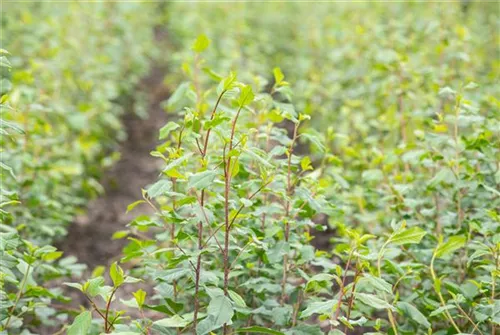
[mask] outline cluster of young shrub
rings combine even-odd
[[[166,163],[159,179],[143,190],[143,198],[129,206],[130,212],[140,206],[152,207],[154,215],[140,215],[114,237],[130,239],[120,263],[109,267],[109,282],[98,271],[81,284],[67,283],[87,296],[91,308],[80,313],[66,330],[68,334],[177,334],[181,333],[342,334],[353,332],[380,334],[413,334],[494,333],[500,322],[500,302],[498,294],[500,239],[500,150],[496,47],[498,14],[491,5],[462,7],[457,4],[397,4],[386,6],[319,4],[282,3],[256,4],[241,3],[215,4],[171,3],[167,8],[168,27],[175,51],[167,57],[173,70],[181,65],[188,82],[175,71],[165,81],[176,89],[164,107],[180,117],[162,127],[159,136],[164,142],[151,154]],[[35,301],[45,304],[58,294],[30,282],[34,259],[49,262],[60,256],[54,249],[33,247],[23,240],[25,256],[19,255],[18,233],[2,234],[4,255],[14,255],[12,276],[21,289],[6,295],[10,307],[2,322],[3,328],[22,329],[23,314],[35,315],[37,322],[55,322],[56,309],[44,307],[38,312]],[[141,280],[153,291],[142,286],[123,304],[138,310],[137,314],[117,308],[116,291]],[[315,250],[310,243],[325,227],[324,220],[336,233],[329,250]],[[55,272],[45,263],[36,275]],[[201,34],[192,45],[192,37],[203,30],[212,40]]]
[[[125,109],[120,100],[133,94],[136,85],[149,69],[151,57],[156,53],[153,30],[159,18],[153,6],[141,6],[137,3],[25,2],[2,4],[1,77],[0,144],[1,148],[0,241],[0,334],[28,334],[43,326],[67,324],[70,320],[65,305],[69,298],[63,296],[61,287],[53,288],[52,280],[62,277],[79,276],[84,268],[74,257],[65,257],[49,244],[65,236],[67,226],[87,203],[89,198],[102,192],[98,181],[103,170],[119,158],[113,151],[119,140],[125,136],[120,118]]]
[[[361,170],[358,185],[372,204],[359,203],[361,214],[346,211],[348,200],[332,193],[353,197],[330,174],[340,161],[330,153],[327,144],[307,130],[310,116],[298,112],[288,101],[292,92],[280,68],[274,68],[272,85],[261,76],[254,76],[245,84],[238,81],[234,72],[224,77],[208,67],[201,55],[209,45],[208,37],[201,35],[192,47],[193,57],[185,57],[184,70],[190,80],[181,85],[166,103],[167,109],[180,111],[179,121],[166,123],[158,138],[166,141],[150,154],[165,162],[160,179],[143,190],[143,199],[130,205],[128,210],[149,205],[155,214],[138,216],[118,237],[128,237],[130,243],[124,250],[123,264],[134,264],[129,276],[115,263],[110,270],[113,286],[107,286],[100,275],[82,284],[71,284],[93,301],[92,306],[105,306],[93,327],[114,333],[171,334],[181,333],[346,334],[356,330],[367,334],[484,333],[495,330],[499,322],[496,283],[498,279],[499,138],[497,132],[499,120],[497,110],[483,110],[473,100],[478,84],[470,83],[456,91],[447,87],[440,89],[441,109],[437,116],[415,131],[411,148],[384,148],[372,151],[375,168]],[[154,291],[137,290],[125,304],[139,309],[142,317],[129,320],[126,312],[113,309],[111,302],[116,291],[125,283],[142,280],[154,286]],[[314,219],[325,214],[338,230],[330,251],[317,251],[309,244],[318,227]],[[325,158],[317,162],[295,152],[297,145],[304,140]],[[92,328],[90,311],[84,311],[74,327]],[[291,135],[282,126],[285,120],[293,125]],[[363,222],[362,215],[372,218]]]
[[[303,134],[315,134],[325,141],[324,152],[313,143],[308,150],[313,166],[320,168],[325,196],[334,207],[328,218],[329,225],[337,230],[333,253],[342,259],[349,282],[366,274],[377,275],[391,285],[396,311],[383,318],[381,331],[404,333],[426,332],[431,327],[433,332],[493,332],[499,323],[498,310],[499,192],[499,122],[497,41],[498,37],[498,8],[486,3],[458,4],[394,4],[390,6],[367,4],[251,4],[245,3],[216,5],[175,3],[170,9],[171,15],[169,27],[183,51],[174,55],[173,62],[187,70],[190,50],[189,39],[202,30],[211,38],[213,46],[203,53],[212,70],[224,72],[231,68],[239,69],[239,76],[249,83],[254,81],[252,73],[266,74],[279,65],[296,91],[294,102],[297,110],[313,118],[300,128]],[[404,226],[410,229],[420,228],[427,233],[419,243],[400,250],[391,248],[394,242],[386,244],[378,270],[379,250],[393,233]],[[362,326],[373,329],[381,312],[372,306],[361,314],[368,320]],[[363,233],[380,237],[363,242],[364,248],[356,248],[351,256],[354,240]],[[348,300],[352,286],[346,289],[333,288],[332,296]],[[331,315],[330,304],[315,312],[322,319]],[[211,18],[225,16],[224,26]],[[288,101],[286,94],[276,95],[280,102]],[[180,82],[179,78],[173,77],[171,83]]]

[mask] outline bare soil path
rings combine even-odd
[[[148,76],[143,79],[138,88],[148,95],[149,113],[148,119],[142,119],[131,112],[124,116],[123,122],[128,136],[127,140],[120,144],[121,158],[110,170],[106,172],[102,182],[106,193],[89,203],[86,215],[76,218],[74,223],[70,225],[68,235],[59,246],[66,256],[72,255],[76,256],[79,262],[87,264],[90,270],[98,265],[108,265],[119,257],[126,240],[112,240],[113,233],[121,229],[142,211],[148,211],[147,206],[142,206],[130,214],[126,214],[126,209],[129,204],[141,198],[141,189],[156,180],[159,172],[158,160],[148,154],[158,145],[158,129],[166,123],[167,115],[159,104],[168,97],[168,93],[163,84],[165,69],[153,66]]]

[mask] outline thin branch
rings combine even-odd
[[[199,142],[197,138],[195,140],[199,151],[202,156],[204,156],[203,149],[201,147]]]
[[[219,96],[213,110],[212,111],[211,115],[210,120],[213,120],[216,114],[217,109],[221,100],[223,96],[226,92],[226,90],[223,90]],[[211,128],[209,128],[206,135],[204,145],[202,156],[205,157],[207,152],[208,142],[211,130]]]
[[[347,262],[345,267],[342,281],[339,293],[339,296],[335,313],[335,320],[338,320],[340,313],[342,302],[345,292],[344,293],[345,284],[347,276],[352,259],[352,257],[356,249],[352,249],[350,253],[349,254]]]
[[[111,293],[111,294],[106,306],[105,319],[105,332],[108,333],[111,329],[113,324],[111,322],[109,327],[106,325],[109,323],[108,318],[110,307],[113,297],[116,292],[118,288],[117,286],[116,289],[115,287]]]
[[[211,234],[212,234],[212,230],[211,227],[210,222],[207,215],[204,207],[201,202],[200,198],[196,195],[197,199],[201,209],[203,215],[207,224],[207,226],[210,230]],[[216,237],[214,236],[215,239],[218,246],[221,251],[223,251],[223,249]],[[205,244],[202,249],[207,245]],[[210,235],[212,236],[214,235]]]
[[[231,220],[229,227],[231,228],[236,219],[245,206],[243,205],[241,205],[236,213]],[[253,198],[268,185],[272,182],[270,181],[264,184],[247,199],[251,200]],[[206,241],[204,245],[205,248],[212,237],[213,238],[216,233],[223,227],[224,227],[224,223],[220,225],[219,225],[216,230],[212,233]]]
[[[84,293],[85,298],[89,301],[94,310],[98,313],[105,322],[107,321],[105,317],[99,309],[92,299],[85,294]],[[109,324],[109,321],[108,322]]]

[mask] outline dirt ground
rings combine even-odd
[[[126,214],[126,209],[129,204],[141,198],[141,189],[156,180],[159,172],[159,160],[149,155],[158,143],[158,129],[166,123],[167,115],[159,104],[169,96],[167,90],[163,87],[164,69],[153,67],[148,75],[139,86],[139,90],[153,93],[148,93],[149,107],[149,115],[148,119],[143,119],[132,113],[128,113],[123,120],[128,136],[127,140],[120,144],[121,159],[106,173],[102,182],[106,192],[101,196],[90,202],[85,215],[76,218],[74,223],[70,225],[68,235],[59,247],[66,255],[75,255],[80,263],[85,263],[91,269],[98,265],[108,265],[119,258],[126,240],[111,240],[113,233],[122,229],[135,217],[143,212],[148,210],[148,206],[141,206],[136,209],[133,214]]]

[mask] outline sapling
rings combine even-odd
[[[330,207],[323,198],[321,186],[316,183],[310,159],[301,159],[294,154],[294,146],[301,137],[299,126],[310,118],[296,112],[292,105],[276,102],[269,93],[257,93],[266,83],[256,76],[250,84],[244,84],[238,80],[235,72],[223,77],[205,67],[204,72],[210,74],[209,78],[219,83],[212,88],[207,78],[200,75],[199,64],[203,63],[201,55],[209,43],[203,35],[193,44],[194,62],[187,60],[183,68],[193,81],[174,92],[166,107],[180,112],[178,122],[171,121],[160,130],[161,139],[167,140],[151,154],[165,161],[161,179],[144,190],[144,200],[155,210],[155,215],[147,218],[143,216],[131,222],[129,230],[143,241],[134,238],[125,250],[124,262],[134,258],[142,259],[143,268],[136,271],[145,279],[155,280],[160,302],[154,309],[158,311],[161,305],[171,306],[174,315],[153,322],[153,329],[174,328],[181,332],[204,334],[219,329],[225,334],[258,326],[270,332],[274,325],[285,327],[310,327],[300,322],[300,312],[303,308],[304,294],[301,284],[311,270],[310,263],[315,250],[307,244],[309,228],[313,223],[310,219],[315,213],[328,212]],[[279,324],[269,315],[250,317],[252,309],[264,308],[273,298],[276,304],[273,308],[287,314]],[[290,139],[284,130],[273,124],[288,118],[295,126],[294,136]],[[290,90],[281,73],[277,68],[274,92]],[[146,237],[145,233],[152,228],[155,235],[154,240]],[[308,134],[304,140],[319,140]],[[262,275],[255,277],[256,271]]]

